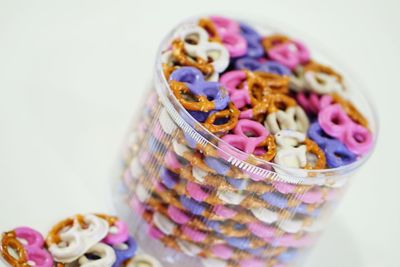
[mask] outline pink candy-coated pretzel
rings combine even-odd
[[[247,76],[246,72],[241,70],[232,71],[228,72],[222,75],[220,81],[221,85],[225,87],[229,93],[231,101],[233,102],[238,109],[242,109],[247,105],[251,105],[251,101],[248,89],[248,85],[246,80]]]
[[[283,247],[300,247],[309,246],[315,239],[309,235],[285,234],[283,235],[275,230],[271,227],[259,223],[253,222],[255,223],[249,223],[247,226],[254,235],[260,238],[268,243]],[[216,239],[210,236],[213,233],[201,230],[197,230],[191,226],[184,224],[177,223],[179,225],[175,225],[176,229],[174,232],[181,232],[185,237],[185,239],[201,244],[207,240],[207,243],[212,244]],[[157,205],[155,202],[148,207],[152,207],[149,209],[154,209],[155,207],[151,205]],[[157,207],[155,211],[160,211]],[[176,217],[175,214],[171,219]],[[149,205],[143,203],[144,206]],[[175,210],[179,210],[177,207]],[[256,244],[260,242],[255,242]]]
[[[253,101],[249,90],[248,75],[249,74],[242,70],[234,70],[236,71],[225,72],[221,77],[220,81],[222,85],[226,88],[230,95],[230,99],[239,110],[241,110],[240,115],[240,119],[252,119],[254,116],[253,108],[247,109],[247,106],[252,106],[250,105],[256,106],[256,100],[254,97]],[[254,74],[251,75],[252,81],[256,80],[259,81],[261,80],[254,78]],[[259,88],[260,90],[264,90],[264,88]],[[257,102],[260,106],[262,103]],[[256,83],[252,82],[251,84],[253,85]]]
[[[127,241],[129,237],[128,226],[125,222],[118,220],[110,227],[115,227],[116,230],[117,228],[116,232],[111,232],[107,235],[103,241],[104,242],[110,245],[115,245],[123,243]]]
[[[209,246],[204,246],[203,244],[199,244],[194,241],[186,240],[181,240],[173,235],[167,235],[157,228],[157,226],[152,223],[152,212],[151,208],[146,211],[144,215],[145,219],[149,224],[149,228],[148,230],[149,236],[162,242],[166,245],[174,248],[181,251],[182,250],[189,255],[192,256],[196,255],[207,259],[212,258],[227,260],[232,264],[228,266],[238,266],[235,262],[239,261],[240,266],[255,266],[247,264],[255,262],[255,256],[243,251],[238,252],[232,247],[223,243]],[[269,261],[273,260],[274,262],[278,262],[274,257],[285,251],[285,248],[274,248],[270,254],[262,255],[258,255],[258,261],[262,260],[259,258],[268,258]],[[189,245],[189,248],[183,249],[179,245],[182,241]],[[196,234],[191,231],[184,231],[187,233]],[[263,262],[265,263],[265,259]]]
[[[176,196],[180,194],[185,194],[177,190],[165,188],[161,190],[156,189],[157,193],[154,195],[158,195],[162,202],[169,205],[174,205],[177,209],[172,210],[168,210],[168,216],[175,222],[179,224],[186,224],[194,217],[190,210],[183,206],[180,201]],[[237,211],[223,205],[211,204],[212,210],[209,210],[210,212],[203,210],[202,215],[206,218],[214,220],[219,220],[218,218],[225,220],[224,224],[230,225],[227,223],[232,222],[246,224],[259,221],[256,218],[252,219],[248,216],[243,217],[244,213],[240,213],[248,209],[243,209],[243,211]],[[245,229],[241,229],[240,231],[235,230],[231,231],[227,229],[227,233],[232,236],[232,235],[241,237],[245,236],[243,230]],[[199,227],[203,230],[207,230],[209,228],[197,222],[197,223],[190,225],[192,226]],[[275,227],[276,235],[280,236],[280,229]],[[152,190],[153,186],[151,185],[143,185],[149,189],[146,190]],[[289,230],[290,233],[300,232],[300,229],[296,230]],[[261,202],[260,207],[264,207]],[[205,205],[200,203],[198,204],[203,206]],[[168,191],[176,191],[173,193]],[[305,225],[306,222],[300,224]],[[285,210],[281,210],[280,214],[281,213]],[[294,223],[299,224],[299,221]],[[144,181],[141,178],[140,181]],[[202,202],[199,199],[198,202]],[[176,221],[175,218],[179,218]],[[286,227],[281,229],[287,229]]]
[[[167,167],[173,170],[178,170],[182,168],[183,167],[181,163],[179,161],[176,156],[173,152],[169,150],[166,155],[165,158],[165,163]]]
[[[282,236],[277,231],[276,233],[278,237],[281,236],[280,238],[271,238],[276,236],[271,234],[271,232],[268,234],[264,234],[257,230],[264,228],[260,225],[252,225],[248,224],[248,228],[253,227],[252,232],[256,231],[255,235],[260,237],[266,239],[267,242],[272,242],[278,244],[285,244],[288,246],[300,247],[309,245],[311,243],[312,239],[304,237],[304,238],[297,234],[295,235],[286,235]],[[171,216],[170,210],[167,215],[175,222],[179,224],[186,224],[189,219],[194,217],[188,215],[182,211],[180,211],[178,217],[177,215]],[[184,220],[179,222],[173,218],[180,217],[184,216]],[[168,205],[172,205],[173,202],[167,201]],[[176,207],[175,212],[180,210]],[[191,227],[195,226],[199,224],[194,224],[196,225],[191,225]],[[232,235],[227,233],[229,237]],[[161,204],[162,202],[165,200],[161,200]],[[222,211],[223,213],[227,211]]]
[[[34,247],[41,248],[44,246],[44,240],[42,235],[38,232],[30,228],[26,227],[19,227],[14,230],[17,238],[25,240],[27,242],[24,245],[25,248],[30,248]]]
[[[295,40],[290,40],[287,36],[281,35],[273,35],[264,38],[262,42],[266,53],[267,53],[270,58],[293,70],[299,65],[308,63],[310,60],[310,54],[308,49],[302,42]]]
[[[210,19],[214,24],[219,35],[222,40],[223,45],[227,48],[231,57],[237,57],[245,55],[247,52],[247,43],[244,37],[240,36],[240,29],[239,24],[235,21],[224,17],[218,16],[211,16]]]
[[[292,194],[293,197],[307,204],[317,204],[322,203],[333,198],[335,194],[336,190],[330,189],[323,190],[315,187],[312,191],[309,187],[300,186],[286,183],[279,183],[277,182],[272,184],[275,189],[276,190],[283,194]],[[186,171],[182,171],[187,167],[182,165],[177,158],[178,157],[174,152],[168,151],[165,158],[165,166],[172,171],[180,175],[181,179],[185,179],[189,182],[196,182],[196,178],[195,178],[190,174]],[[223,186],[216,181],[208,185],[209,179],[204,185],[211,186],[222,186],[226,190],[233,192],[238,190],[234,188],[226,188],[227,185]],[[142,164],[145,164],[150,160],[149,155],[145,150],[139,157],[145,159]],[[257,189],[253,186],[245,190],[247,190],[260,194],[267,192],[266,189],[264,189],[258,192],[253,190]],[[200,188],[202,191],[201,195],[198,200],[202,199],[202,201],[210,194]],[[190,187],[189,191],[193,191],[195,187]],[[215,180],[216,176],[215,175],[211,175],[210,178],[213,177]],[[265,188],[260,186],[259,181],[257,183],[260,188]],[[155,159],[161,164],[159,159]]]
[[[19,227],[12,231],[4,234],[2,241],[2,253],[7,262],[16,267],[30,266],[30,262],[34,262],[35,266],[42,267],[53,267],[53,258],[44,248],[44,240],[42,235],[38,232],[28,227]],[[16,250],[17,258],[16,258],[9,253],[9,248]]]
[[[300,106],[304,108],[304,110],[311,114],[318,114],[321,109],[322,108],[326,106],[331,104],[333,98],[329,95],[320,96],[317,94],[312,92],[308,93],[308,95],[304,92],[300,92],[296,95],[296,99]]]
[[[285,183],[273,183],[274,189],[284,194],[293,194],[293,197],[307,204],[317,204],[322,203],[333,198],[336,191],[332,189],[328,189],[324,190],[316,188],[312,190],[308,187],[301,186]],[[172,171],[175,172],[181,176],[181,178],[185,179],[189,182],[196,182],[196,178],[184,170],[181,174],[181,170],[186,169],[186,166],[182,166],[178,159],[178,156],[173,152],[170,149],[165,156],[165,166]],[[208,185],[209,179],[205,184],[213,187],[217,186],[222,187],[227,190],[234,192],[238,190],[234,188],[226,188],[228,185],[223,186],[216,181]],[[149,155],[146,151],[143,151],[139,158],[144,159],[143,164],[145,164],[150,160]],[[206,191],[202,190],[201,196],[196,200],[202,201],[210,194]],[[247,189],[251,192],[255,192],[259,194],[266,192],[266,188],[258,192],[254,191],[256,188],[253,186]],[[193,192],[195,187],[191,187],[189,191]],[[160,160],[156,156],[156,159],[161,165]],[[243,130],[246,131],[246,129],[242,127],[242,133],[243,135]],[[211,175],[210,177],[216,178],[216,176]],[[260,186],[259,182],[256,183]]]
[[[337,190],[323,188],[321,189],[317,187],[308,191],[301,188],[300,187],[300,191],[296,186],[297,185],[281,182],[274,182],[273,185],[276,190],[283,194],[292,194],[296,198],[307,204],[312,204],[321,203],[328,200],[333,200],[337,194]]]
[[[358,155],[363,155],[367,153],[371,148],[373,144],[372,136],[368,129],[360,125],[353,122],[343,110],[339,104],[333,104],[321,110],[318,115],[318,121],[322,129],[329,135],[336,138],[346,145],[347,148],[352,152]]]
[[[186,189],[189,195],[193,198],[198,201],[203,201],[207,199],[210,195],[210,193],[203,189],[199,184],[192,182],[188,182],[186,186]]]
[[[51,255],[44,248],[44,240],[42,235],[38,232],[30,228],[26,227],[20,227],[15,229],[16,238],[20,239],[25,240],[27,244],[24,244],[25,249],[27,250],[28,260],[34,262],[37,267],[53,267],[53,259]]]
[[[351,102],[345,99],[337,93],[333,93],[329,95],[319,95],[313,92],[304,93],[306,92],[300,92],[296,95],[296,99],[300,106],[302,106],[308,113],[313,114],[318,114],[320,110],[327,106],[334,104],[340,104],[348,116],[355,122],[368,129],[368,121],[357,109]]]
[[[226,260],[231,258],[233,256],[234,250],[230,247],[224,244],[219,244],[212,246],[210,250],[216,257]]]
[[[243,119],[239,120],[236,126],[233,130],[233,134],[229,134],[222,137],[221,139],[230,145],[230,146],[226,146],[224,143],[220,143],[219,146],[222,150],[227,151],[231,154],[242,160],[246,160],[248,157],[248,155],[243,155],[238,153],[229,147],[232,146],[250,155],[253,154],[259,154],[256,152],[260,151],[260,146],[264,145],[269,135],[269,133],[262,124],[251,120]],[[221,157],[226,157],[225,154],[221,154]],[[269,152],[266,151],[262,154],[264,155]]]

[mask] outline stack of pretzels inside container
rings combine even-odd
[[[122,178],[127,190],[127,200],[136,218],[146,226],[146,235],[172,249],[192,257],[198,257],[204,266],[292,266],[303,252],[313,244],[346,184],[351,171],[372,149],[374,138],[367,119],[350,100],[344,77],[331,67],[311,58],[311,52],[302,42],[280,33],[217,16],[210,16],[186,22],[176,28],[162,46],[157,62],[154,89],[149,93],[146,104],[138,122],[131,129],[124,154]]]

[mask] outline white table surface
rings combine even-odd
[[[0,232],[24,224],[46,232],[53,223],[71,214],[93,211],[113,212],[110,196],[110,182],[123,137],[151,77],[153,61],[157,46],[164,34],[180,20],[189,16],[210,12],[260,19],[264,17],[282,22],[307,33],[327,48],[359,76],[369,89],[380,115],[381,132],[376,153],[356,176],[325,234],[307,261],[306,266],[321,267],[354,266],[399,266],[400,214],[400,175],[396,171],[399,166],[399,100],[400,22],[400,5],[398,0],[380,1],[350,1],[346,0],[324,1],[264,0],[254,1],[212,0],[192,1],[101,1],[34,1],[0,0]]]

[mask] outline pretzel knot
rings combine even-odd
[[[254,74],[265,82],[266,90],[270,93],[278,93],[287,94],[289,91],[289,77],[271,73],[259,71],[255,71]]]
[[[278,34],[276,34],[264,38],[262,41],[262,45],[263,45],[265,51],[268,52],[268,50],[278,45],[286,43],[290,41],[290,40],[287,36]]]
[[[15,232],[11,231],[13,232],[7,232],[3,234],[1,245],[1,252],[2,256],[11,266],[16,267],[26,267],[31,266],[27,263],[28,259],[27,253],[23,245],[16,237]],[[10,250],[14,251],[16,255],[10,253]]]
[[[271,133],[265,140],[258,145],[254,152],[254,155],[257,157],[262,159],[266,161],[271,161],[275,156],[277,151],[275,139],[273,135]]]
[[[331,67],[320,64],[314,61],[311,61],[305,65],[304,66],[304,72],[311,71],[319,73],[323,73],[328,75],[336,77],[336,78],[341,84],[343,81],[343,80],[342,76],[332,69]]]
[[[254,72],[246,71],[246,79],[250,94],[250,96],[255,98],[256,100],[261,101],[269,95],[267,94],[279,93],[286,94],[289,90],[289,78],[285,76],[281,76],[276,74],[259,71]]]
[[[258,71],[256,72],[246,71],[246,79],[248,87],[250,98],[250,103],[252,107],[252,117],[256,118],[261,115],[265,115],[267,112],[271,96],[275,94],[284,94],[288,93],[289,89],[289,77]]]
[[[236,125],[239,119],[239,115],[240,113],[239,111],[232,102],[230,102],[227,108],[227,109],[215,112],[210,114],[209,116],[203,124],[207,129],[213,133],[223,132],[227,132],[233,129]],[[221,122],[222,120],[222,123],[218,123]]]
[[[331,96],[332,96],[333,102],[340,104],[344,110],[352,120],[358,123],[366,128],[368,128],[368,121],[357,109],[351,102],[347,100],[342,97],[337,93],[332,93]]]
[[[305,169],[324,169],[326,166],[326,158],[324,153],[322,150],[315,142],[308,138],[306,138],[306,140],[304,142],[306,146],[306,151],[316,156],[316,161],[314,165],[310,164],[312,163],[307,163]]]
[[[167,81],[168,81],[171,74],[173,72],[177,69],[177,66],[172,66],[165,63],[163,63],[162,66],[164,76]]]
[[[175,80],[169,82],[170,87],[175,96],[185,109],[198,111],[207,112],[212,110],[215,109],[215,104],[211,101],[208,100],[206,96],[196,95],[190,92],[189,88],[184,83],[176,81],[173,81]]]
[[[118,218],[114,216],[107,215],[107,214],[106,214],[97,213],[93,214],[100,218],[103,219],[108,222],[110,226],[116,225],[115,224],[118,220]]]
[[[186,66],[190,66],[194,67],[198,69],[206,76],[210,76],[214,71],[214,67],[205,60],[199,57],[193,58],[187,55],[184,48],[184,42],[181,40],[177,39],[172,42],[172,55],[174,59],[179,65]]]
[[[197,24],[205,30],[206,30],[209,35],[209,41],[221,43],[222,42],[221,38],[218,33],[217,29],[215,25],[210,19],[202,18],[201,18]]]
[[[29,267],[28,260],[28,256],[24,247],[18,240],[14,232],[6,232],[8,233],[4,233],[2,238],[1,245],[1,254],[6,261],[12,266],[17,267]],[[16,253],[10,253],[10,249],[15,252]]]
[[[285,110],[289,107],[292,107],[297,105],[296,101],[292,98],[286,95],[282,94],[273,94],[268,96],[268,101],[267,110],[268,114],[276,112],[279,110]]]
[[[55,225],[53,227],[50,231],[47,238],[46,239],[46,244],[49,248],[52,244],[57,244],[61,242],[62,241],[59,235],[59,234],[63,229],[68,228],[73,226],[75,219],[75,217],[82,228],[86,228],[87,226],[85,222],[84,223],[84,218],[83,216],[78,214],[74,217],[68,218],[64,220],[61,221]]]

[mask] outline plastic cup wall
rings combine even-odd
[[[191,117],[180,105],[171,93],[162,72],[160,57],[161,51],[165,50],[174,34],[173,30],[160,47],[154,75],[154,85],[146,98],[142,113],[132,125],[125,146],[115,193],[116,206],[123,218],[130,222],[131,231],[144,251],[154,256],[165,266],[187,265],[188,266],[295,266],[314,244],[345,190],[351,176],[367,159],[368,155],[354,163],[345,167],[319,171],[290,169],[249,157],[240,157],[227,151],[222,151],[218,146],[221,140],[207,131]],[[350,97],[357,106],[370,120],[372,130],[376,132],[376,121],[367,99],[356,90],[360,90],[354,82],[347,79]],[[335,65],[310,45],[310,49],[316,59]],[[257,27],[263,33],[271,33],[274,29]]]

